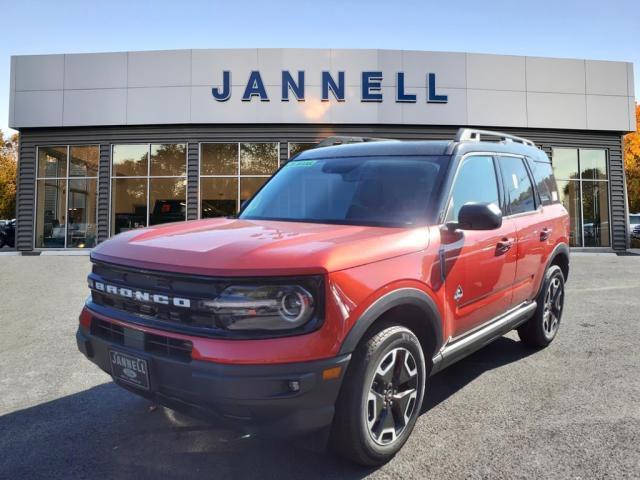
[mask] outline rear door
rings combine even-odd
[[[516,262],[515,250],[516,231],[514,223],[507,218],[499,229],[487,231],[459,231],[451,232],[443,226],[441,230],[441,252],[444,262],[445,293],[449,323],[448,330],[453,338],[460,337],[506,311],[511,304],[511,292],[515,274]],[[453,184],[446,215],[446,221],[457,221],[459,210],[465,203],[472,202],[494,203],[502,207],[501,189],[493,156],[487,155],[472,155],[463,159]]]
[[[547,243],[551,237],[553,230],[552,216],[543,210],[540,200],[536,196],[531,177],[526,161],[523,157],[501,155],[498,159],[504,188],[506,205],[505,210],[507,217],[515,226],[517,239],[515,251],[517,261],[511,306],[516,306],[535,296],[541,273],[544,269],[547,253]]]

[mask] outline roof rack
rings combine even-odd
[[[341,136],[332,136],[328,137],[317,144],[314,148],[326,147],[330,146],[348,144],[355,143],[370,142],[392,140],[384,138],[362,137]]]
[[[487,136],[500,138],[502,142],[506,143],[509,142],[515,142],[536,148],[535,144],[533,141],[520,137],[499,132],[485,130],[481,130],[469,128],[460,128],[457,133],[455,139],[458,142],[469,141],[478,142],[482,141],[482,136]]]

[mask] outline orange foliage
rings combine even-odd
[[[625,136],[624,139],[624,160],[627,184],[629,207],[630,213],[640,213],[640,105],[636,105],[636,118],[637,122],[636,131]]]

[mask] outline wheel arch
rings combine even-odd
[[[400,288],[384,295],[374,302],[358,319],[347,335],[340,349],[340,354],[352,353],[358,345],[372,328],[380,324],[391,324],[404,326],[412,330],[418,338],[425,353],[425,360],[429,361],[442,346],[443,338],[441,316],[434,300],[426,293],[416,288]]]
[[[542,275],[539,287],[536,291],[536,299],[544,286],[545,279],[547,270],[553,265],[559,266],[563,273],[565,282],[567,281],[569,273],[569,261],[570,251],[568,245],[565,243],[559,243],[554,248],[548,258],[545,266],[544,275]]]

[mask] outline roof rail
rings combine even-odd
[[[457,133],[455,139],[457,142],[470,141],[478,142],[482,141],[482,136],[499,137],[503,143],[511,142],[515,142],[536,148],[536,144],[533,141],[520,137],[504,133],[492,131],[467,128],[460,128]]]
[[[370,142],[390,140],[392,139],[365,137],[338,136],[331,136],[319,142],[314,148],[326,147],[330,146],[348,144],[355,143]]]

